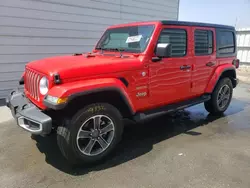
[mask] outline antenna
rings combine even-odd
[[[236,29],[238,19],[237,15],[236,17],[235,23],[235,27]]]

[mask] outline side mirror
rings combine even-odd
[[[157,43],[156,52],[156,56],[162,58],[164,58],[171,57],[172,53],[172,45],[169,43],[159,43],[158,45]]]

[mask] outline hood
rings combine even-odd
[[[59,73],[61,79],[68,79],[73,78],[90,76],[110,73],[117,72],[122,72],[134,69],[136,69],[142,65],[141,58],[133,56],[126,56],[122,58],[115,56],[100,55],[88,57],[84,55],[79,55],[77,56],[63,56],[47,58],[31,62],[27,66],[30,68],[47,75],[52,75],[55,73]]]

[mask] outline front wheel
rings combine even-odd
[[[205,107],[206,110],[212,114],[217,115],[219,115],[226,111],[231,101],[233,92],[233,88],[231,80],[228,78],[224,78],[220,80],[219,80],[211,96],[211,99],[208,101],[204,103]]]
[[[57,135],[57,139],[58,145],[61,151],[64,156],[69,162],[73,164],[86,163],[94,163],[99,161],[103,159],[110,154],[121,139],[122,134],[123,130],[122,117],[118,110],[113,106],[109,104],[104,103],[102,104],[93,104],[89,105],[81,110],[70,120],[65,122],[65,125],[61,127],[58,127]]]

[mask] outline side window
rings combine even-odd
[[[213,53],[213,32],[209,30],[195,30],[194,36],[195,40],[195,55],[208,55]]]
[[[161,33],[159,39],[158,38],[158,43],[170,43],[172,46],[172,57],[181,57],[186,55],[187,47],[187,34],[186,30],[182,29],[164,29]]]
[[[218,50],[220,54],[224,54],[233,53],[235,52],[235,37],[233,32],[229,31],[219,31],[218,34]]]

